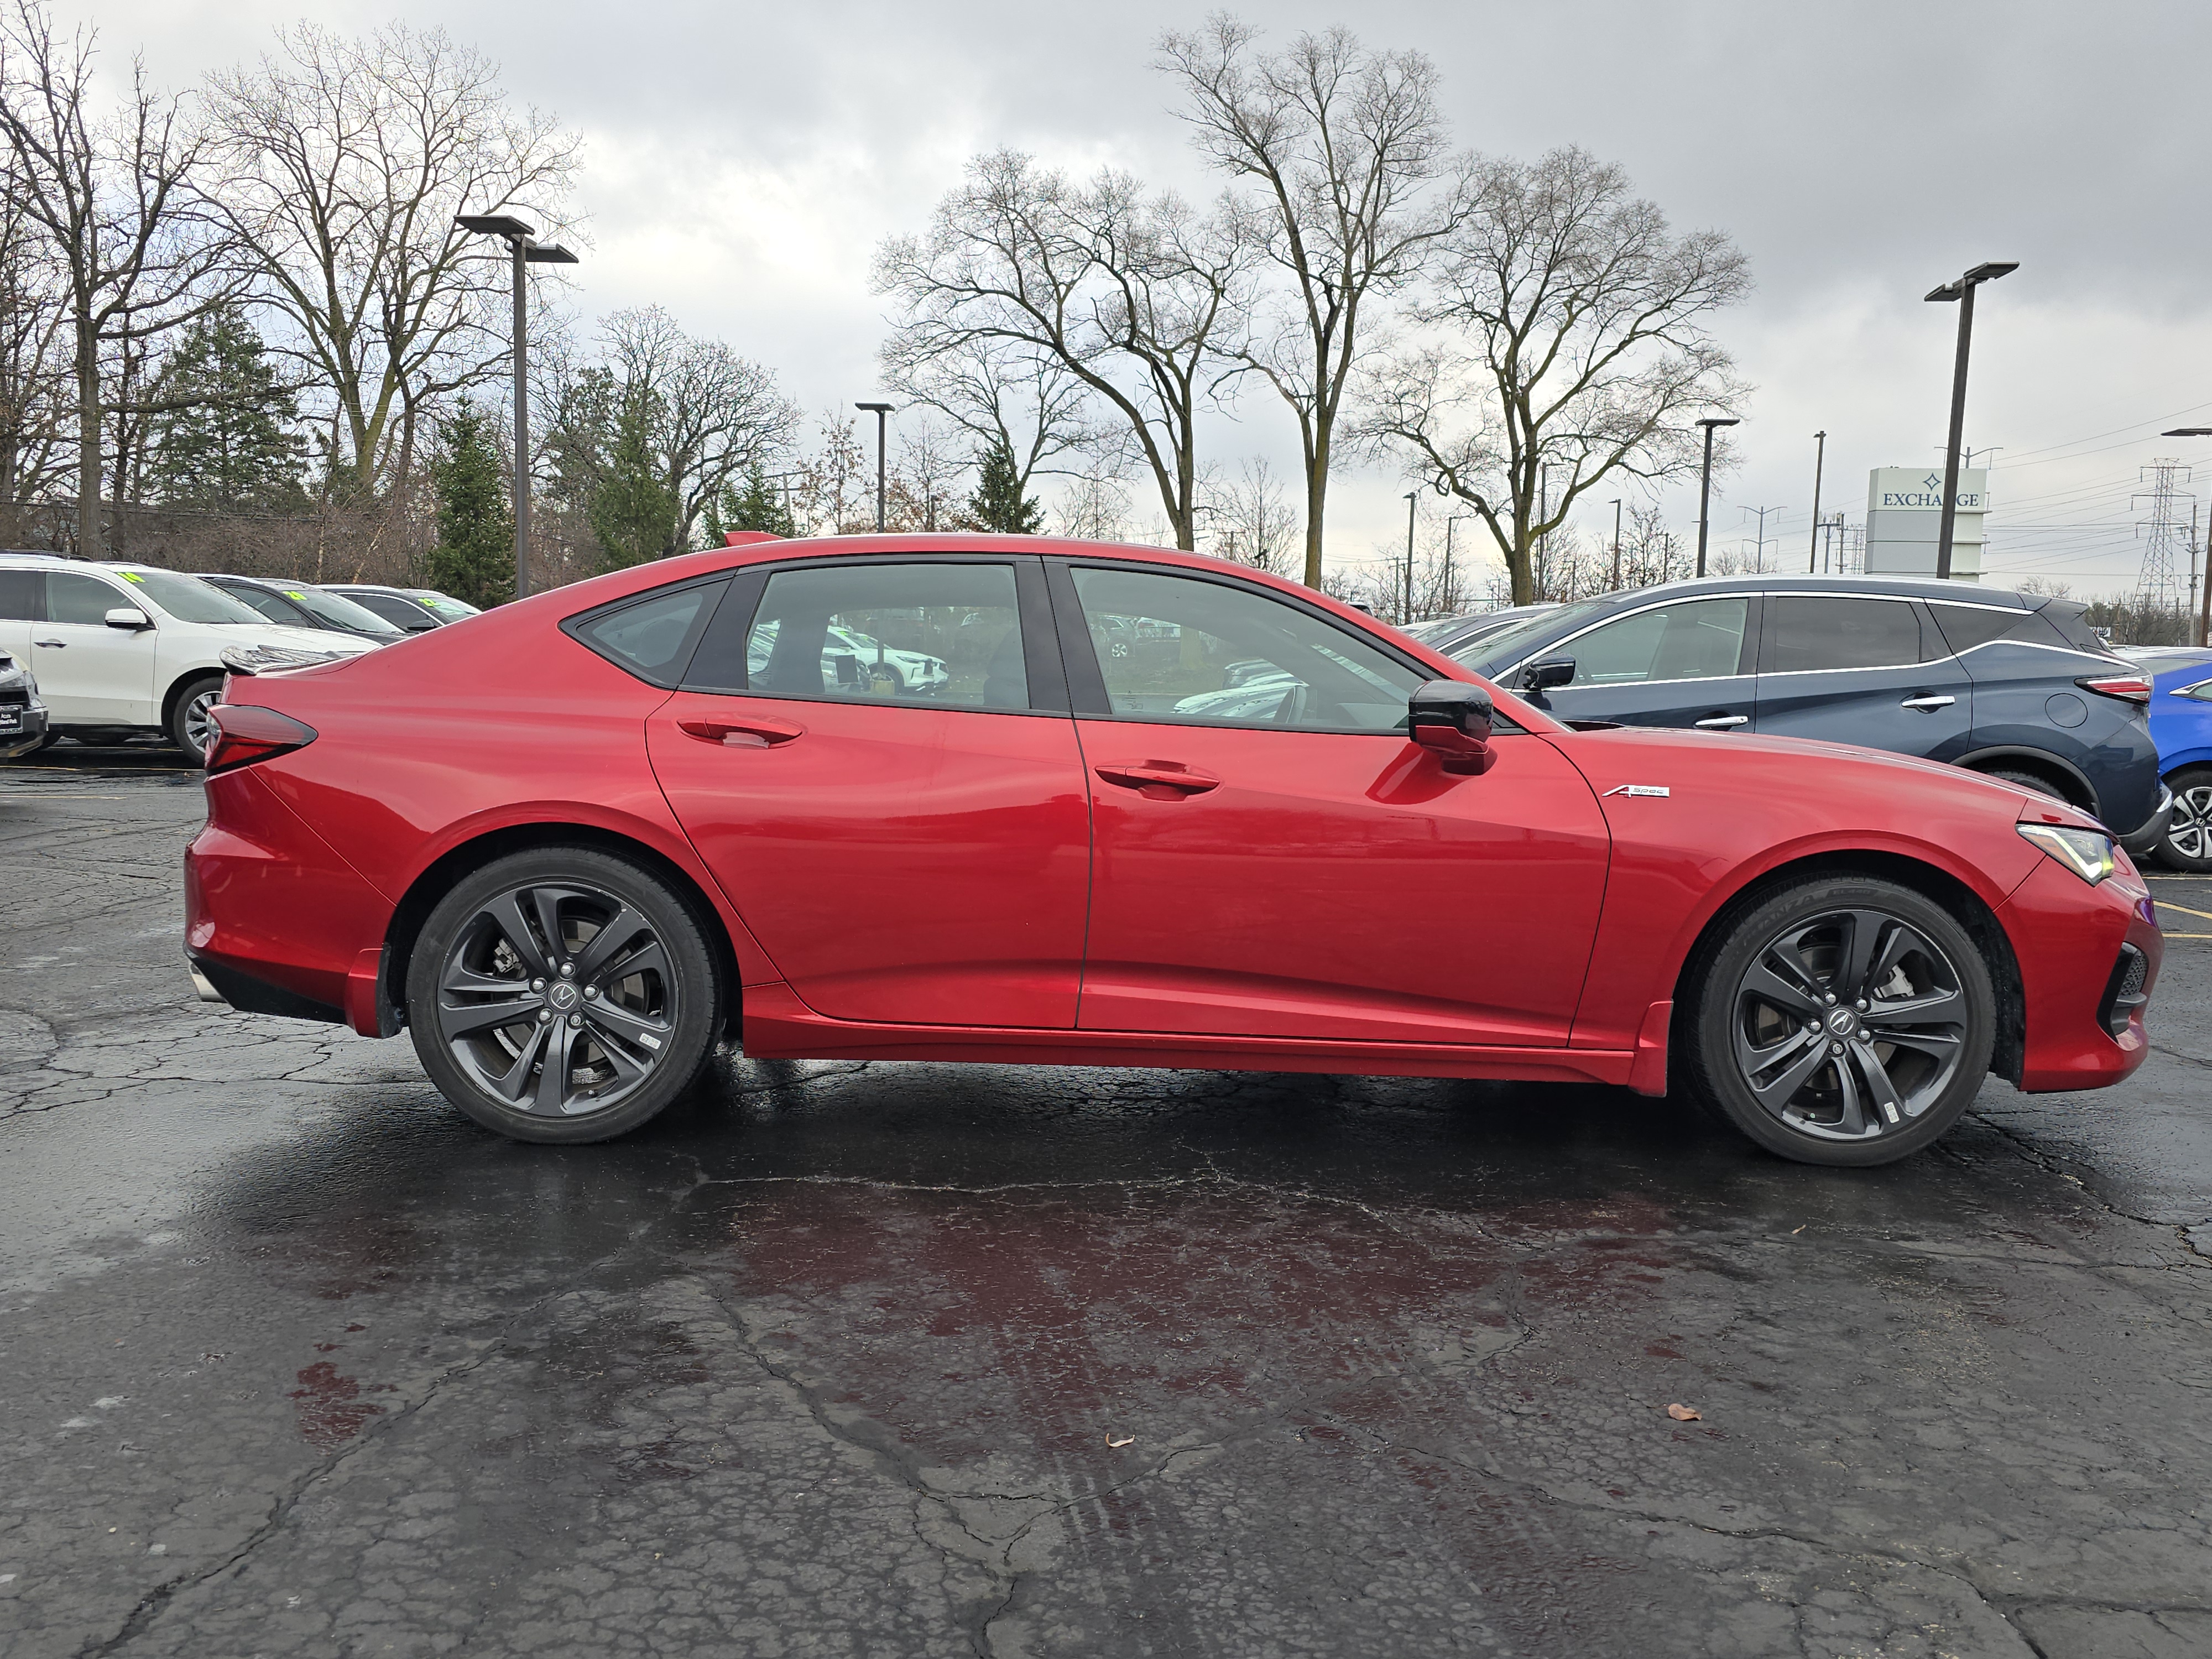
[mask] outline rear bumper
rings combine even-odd
[[[2169,824],[2173,807],[2173,798],[2170,788],[2161,782],[2159,790],[2158,802],[2150,817],[2139,827],[2126,836],[2116,837],[2119,845],[2131,854],[2139,855],[2149,852],[2163,836]]]
[[[2117,1084],[2135,1072],[2149,1053],[2143,1006],[2134,1006],[2117,1035],[2104,1023],[2106,1003],[2123,945],[2131,945],[2147,959],[2142,990],[2146,999],[2155,988],[2163,950],[2152,903],[2137,885],[2117,877],[2091,889],[2054,860],[2044,860],[1997,913],[2018,957],[2023,996],[2024,1051],[2020,1087],[2027,1093],[2088,1089]]]

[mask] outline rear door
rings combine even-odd
[[[1533,653],[1531,663],[1568,657],[1575,663],[1573,680],[1530,698],[1562,720],[1590,719],[1625,724],[1727,731],[1749,727],[1754,720],[1758,595],[1735,593],[1674,600],[1617,616]]]
[[[1946,762],[1966,752],[1972,726],[1972,682],[1917,602],[1910,598],[1784,591],[1766,595],[1758,681],[1757,729],[1763,734],[1839,741]]]
[[[706,864],[794,993],[817,1013],[857,1021],[1045,1029],[1074,1026],[1091,860],[1089,807],[1038,560],[1028,556],[914,557],[878,554],[864,560],[809,562],[742,573],[727,585],[676,693],[647,723],[652,763],[673,810]]]
[[[49,571],[46,574],[46,617],[32,627],[32,665],[56,725],[155,725],[159,715],[154,692],[157,634],[154,627],[135,630],[108,627],[105,621],[108,611],[129,607],[155,616],[143,599],[89,573]]]

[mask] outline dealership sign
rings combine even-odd
[[[1866,571],[1871,574],[1935,574],[1943,499],[1943,471],[1939,467],[1918,468],[1877,468],[1870,472],[1867,527]],[[1955,500],[1952,574],[1960,580],[1978,580],[1987,498],[1986,469],[1961,469]]]

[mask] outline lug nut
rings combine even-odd
[[[599,988],[595,986],[586,986],[583,994],[588,999],[596,999],[599,994]]]
[[[565,962],[561,966],[561,974],[564,978],[573,975],[574,970],[574,963]]]
[[[1869,1012],[1869,1005],[1868,1000],[1861,999],[1856,1005],[1858,1011],[1863,1013]]]
[[[1835,1055],[1841,1055],[1844,1051],[1844,1044],[1840,1042],[1833,1042],[1831,1046],[1832,1054]]]
[[[549,1010],[541,1009],[538,1015],[539,1023],[544,1023],[550,1019],[551,1016]]]
[[[1837,998],[1833,993],[1824,995],[1824,1002],[1828,1005],[1832,1005],[1836,1003]]]
[[[531,988],[533,992],[542,992],[545,986],[545,981],[542,977],[531,981]]]

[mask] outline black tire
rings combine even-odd
[[[2063,791],[2041,776],[2021,770],[2002,769],[1990,769],[1983,774],[1994,780],[2005,782],[2055,799],[2065,801],[2069,799]]]
[[[551,847],[504,857],[464,879],[433,909],[412,951],[405,993],[410,1035],[427,1073],[451,1103],[480,1125],[515,1139],[544,1145],[609,1140],[642,1126],[681,1095],[708,1060],[720,1025],[721,991],[714,954],[694,912],[661,878],[625,859],[592,848]],[[556,1044],[561,1069],[547,1075],[548,1055]],[[578,970],[564,980],[563,963]]]
[[[173,706],[168,726],[170,740],[196,764],[204,764],[207,729],[205,723],[205,710],[220,698],[224,677],[211,674],[190,681],[179,693]]]
[[[2212,874],[2212,765],[2182,768],[2166,780],[2174,796],[2172,816],[2154,849],[2157,860],[2171,870],[2193,875]]]
[[[1693,1000],[1683,1024],[1685,1079],[1711,1111],[1767,1150],[1800,1163],[1865,1168],[1892,1162],[1927,1146],[1949,1129],[1977,1093],[1989,1066],[1997,1019],[1988,965],[1964,927],[1946,910],[1915,890],[1874,878],[1808,876],[1766,893],[1730,917],[1701,946],[1684,980]]]

